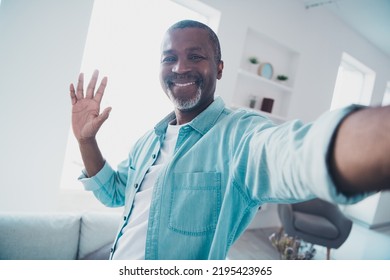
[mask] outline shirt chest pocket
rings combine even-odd
[[[174,173],[174,185],[171,192],[169,215],[169,228],[173,231],[187,235],[204,235],[214,231],[216,227],[221,205],[221,173],[213,172],[206,173],[201,172],[197,173]]]

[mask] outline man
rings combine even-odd
[[[290,122],[277,126],[265,117],[243,110],[233,111],[225,107],[221,98],[214,96],[217,80],[221,79],[224,65],[222,60],[218,38],[210,28],[198,22],[185,20],[177,23],[168,29],[162,44],[160,80],[162,88],[174,105],[175,110],[138,141],[126,160],[114,171],[104,159],[98,147],[95,136],[103,123],[108,117],[111,108],[107,108],[100,114],[100,103],[108,80],[104,77],[95,93],[98,71],[94,73],[84,96],[84,76],[80,74],[77,89],[71,84],[70,91],[72,103],[72,124],[85,166],[84,174],[80,178],[87,190],[91,190],[100,201],[109,207],[124,206],[124,220],[113,246],[111,255],[113,259],[224,259],[233,243],[247,227],[262,203],[291,203],[318,197],[338,203],[355,203],[371,193],[390,187],[390,107],[364,109],[353,106],[325,114],[314,123],[305,125],[297,121]]]

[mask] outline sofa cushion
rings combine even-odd
[[[120,224],[121,215],[118,213],[107,213],[93,212],[89,212],[82,215],[81,223],[80,238],[79,250],[78,259],[92,258],[93,255],[97,258],[105,258],[106,255],[109,256],[109,252],[110,251],[106,252],[107,244],[111,244],[113,243]],[[98,250],[105,250],[102,252]]]
[[[111,248],[113,244],[113,242],[109,242],[98,249],[88,254],[81,258],[81,260],[108,260],[110,256],[111,252]]]
[[[0,213],[0,259],[19,260],[55,260],[53,259],[63,260],[76,259],[79,241],[80,219],[80,215],[58,214],[48,214]]]

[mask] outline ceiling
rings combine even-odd
[[[337,16],[348,25],[359,33],[388,56],[390,57],[390,0],[310,0],[304,1],[307,9],[315,9],[324,8],[335,14]]]

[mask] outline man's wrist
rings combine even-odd
[[[95,137],[92,137],[88,138],[82,138],[78,139],[78,142],[80,146],[87,145],[96,145],[97,143],[96,139]]]

